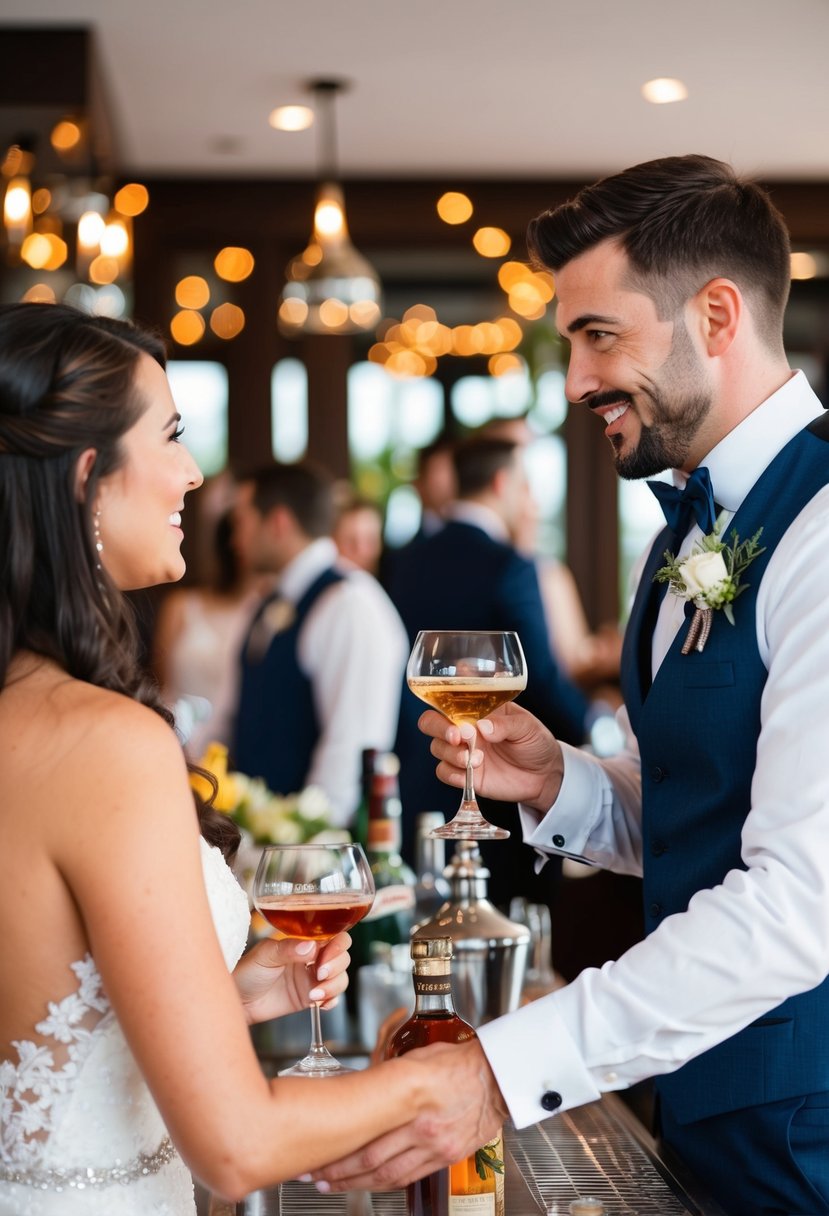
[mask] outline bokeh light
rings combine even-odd
[[[221,249],[214,259],[214,267],[218,276],[225,281],[234,282],[241,282],[248,278],[253,271],[255,263],[254,258],[250,251],[244,247],[228,246]]]
[[[203,277],[195,275],[183,277],[177,284],[175,290],[175,301],[183,309],[201,309],[210,301],[210,289],[208,283]]]
[[[245,323],[245,315],[243,310],[238,306],[232,303],[227,302],[218,306],[212,311],[210,319],[210,327],[214,334],[224,340],[230,340],[236,337],[243,330]]]
[[[465,194],[458,192],[446,192],[441,196],[436,205],[439,216],[445,223],[455,225],[466,222],[473,215],[473,206],[471,201]]]
[[[480,256],[492,258],[503,257],[508,253],[511,247],[511,238],[503,229],[495,227],[481,227],[475,233],[472,239],[474,248]]]
[[[202,337],[205,331],[205,322],[200,313],[189,309],[185,309],[177,313],[173,318],[170,324],[170,329],[173,339],[180,345],[188,346],[197,343]]]
[[[149,193],[146,187],[138,183],[129,183],[121,188],[116,194],[114,200],[115,209],[123,216],[134,217],[142,213],[147,207],[149,203]]]

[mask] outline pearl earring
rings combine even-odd
[[[101,539],[100,524],[100,520],[101,512],[99,508],[95,510],[93,520],[93,527],[95,548],[98,555],[96,562],[96,569],[100,571],[102,567],[100,555],[104,547]]]

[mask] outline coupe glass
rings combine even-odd
[[[268,846],[264,848],[254,879],[253,898],[256,908],[269,924],[283,937],[326,942],[342,931],[350,928],[366,915],[374,900],[374,883],[368,863],[361,847],[356,844],[307,844]],[[312,1040],[307,1056],[279,1075],[325,1077],[351,1071],[329,1052],[322,1040],[319,1003],[311,1006]]]
[[[407,667],[407,686],[420,699],[443,714],[455,725],[467,723],[474,726],[499,706],[513,700],[527,685],[525,660],[517,633],[505,631],[421,631],[417,636]],[[462,801],[455,817],[447,823],[434,829],[431,835],[452,839],[502,839],[509,836],[509,832],[488,822],[481,814],[475,797],[471,759],[474,740],[471,739]]]

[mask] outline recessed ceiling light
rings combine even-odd
[[[283,131],[299,131],[307,129],[314,123],[314,112],[310,107],[299,105],[285,105],[275,108],[269,115],[269,124],[275,129]]]
[[[641,89],[643,97],[648,101],[654,104],[665,104],[687,99],[688,93],[686,85],[680,80],[673,78],[655,78],[646,82]]]

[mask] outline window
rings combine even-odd
[[[277,363],[273,369],[271,381],[271,411],[272,449],[275,459],[284,463],[291,463],[302,459],[307,451],[308,439],[308,388],[307,371],[303,363],[295,358],[284,358]]]
[[[416,494],[407,483],[413,473],[413,454],[437,436],[443,425],[443,390],[437,382],[428,378],[395,378],[374,362],[353,364],[348,373],[348,433],[353,477],[359,493],[386,506],[386,541],[393,546],[404,544],[418,529],[420,517],[420,505]]]
[[[219,362],[180,360],[170,360],[167,364],[167,372],[173,397],[185,428],[183,440],[205,477],[213,476],[226,468],[228,452],[228,377],[226,368]]]

